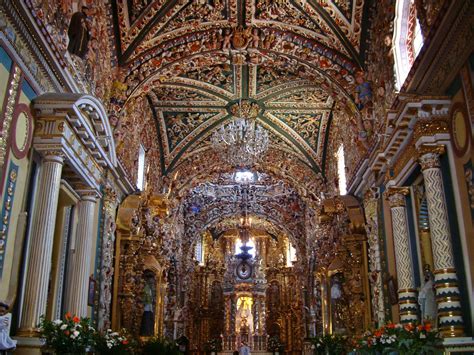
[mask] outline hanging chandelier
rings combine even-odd
[[[223,125],[217,130],[216,130],[211,138],[213,148],[224,162],[236,168],[248,168],[254,165],[268,149],[269,141],[268,131],[255,122],[260,109],[258,104],[249,100],[239,100],[239,102],[234,104],[229,107],[229,112],[234,116],[229,123]]]

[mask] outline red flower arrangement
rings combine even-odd
[[[42,317],[39,330],[42,338],[46,346],[51,349],[60,354],[71,353],[79,354],[84,353],[93,346],[94,342],[93,338],[95,330],[90,325],[89,318],[80,318],[76,316],[72,317],[69,312],[65,314],[64,320],[59,319],[51,321]]]
[[[357,353],[362,354],[384,354],[391,353],[408,355],[437,354],[443,354],[440,347],[442,340],[438,332],[433,330],[430,323],[426,322],[423,324],[417,325],[408,323],[404,325],[389,323],[376,330],[367,332],[360,338],[356,342]]]

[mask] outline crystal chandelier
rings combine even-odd
[[[257,103],[253,102],[239,100],[239,102],[230,107],[230,111],[234,116],[230,122],[222,126],[216,130],[211,138],[211,142],[214,149],[223,161],[236,168],[252,167],[267,150],[269,142],[269,136],[267,131],[255,122],[260,109]]]

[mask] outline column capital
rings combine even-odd
[[[424,144],[419,147],[417,151],[418,155],[418,159],[422,169],[423,170],[440,167],[440,161],[439,159],[440,155],[444,154],[445,150],[445,145],[438,145]]]
[[[43,159],[44,162],[55,162],[60,164],[64,164],[65,155],[62,151],[56,150],[52,150],[50,151],[43,151],[41,152]]]
[[[96,191],[90,190],[91,191],[88,190],[84,191],[78,191],[79,194],[81,198],[81,201],[87,201],[91,202],[96,203],[99,196]]]
[[[406,205],[406,200],[405,196],[406,196],[410,193],[409,187],[389,187],[385,193],[385,198],[389,201],[390,207],[405,207]]]

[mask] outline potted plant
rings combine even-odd
[[[88,318],[80,318],[76,316],[72,316],[70,313],[66,313],[64,319],[58,319],[51,321],[41,317],[40,328],[40,335],[44,342],[46,347],[57,354],[84,354],[89,351],[94,345],[94,334],[95,330],[90,326],[90,322]]]

